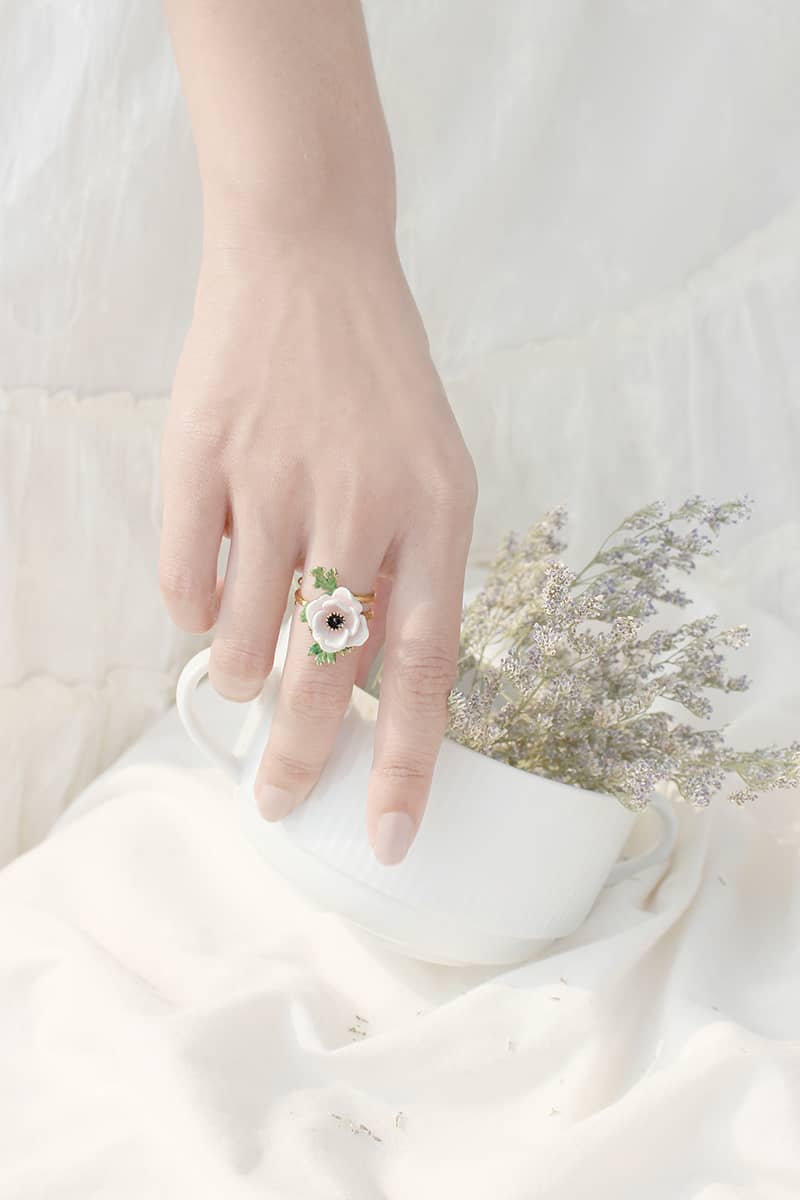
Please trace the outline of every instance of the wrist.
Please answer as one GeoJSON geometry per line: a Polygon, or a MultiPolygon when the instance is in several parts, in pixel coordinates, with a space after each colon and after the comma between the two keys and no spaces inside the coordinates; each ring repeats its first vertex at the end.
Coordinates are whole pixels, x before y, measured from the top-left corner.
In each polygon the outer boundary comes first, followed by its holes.
{"type": "Polygon", "coordinates": [[[396,214],[395,171],[389,152],[388,161],[338,164],[335,157],[330,164],[307,161],[272,161],[246,175],[219,171],[203,176],[204,240],[205,245],[262,245],[266,248],[292,247],[303,241],[394,246],[396,214]]]}
{"type": "Polygon", "coordinates": [[[265,270],[271,274],[321,269],[337,274],[341,271],[385,275],[403,274],[395,238],[394,221],[373,212],[368,218],[357,209],[339,215],[329,210],[319,214],[310,211],[290,217],[282,211],[218,199],[212,206],[205,205],[202,261],[204,274],[219,274],[263,276],[265,270]]]}
{"type": "Polygon", "coordinates": [[[373,318],[380,314],[389,328],[410,330],[427,352],[431,347],[399,256],[392,231],[379,237],[366,235],[362,229],[321,227],[308,228],[298,235],[268,229],[227,225],[208,228],[197,283],[198,303],[209,301],[217,307],[242,306],[242,312],[251,312],[254,302],[268,309],[290,297],[303,308],[322,305],[339,314],[350,308],[368,311],[373,318]]]}

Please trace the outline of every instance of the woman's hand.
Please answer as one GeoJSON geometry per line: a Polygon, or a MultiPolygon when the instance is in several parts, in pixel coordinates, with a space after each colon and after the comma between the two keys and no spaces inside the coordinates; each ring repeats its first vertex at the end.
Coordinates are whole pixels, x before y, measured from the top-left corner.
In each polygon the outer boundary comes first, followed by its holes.
{"type": "Polygon", "coordinates": [[[216,628],[211,651],[210,680],[222,695],[244,701],[258,694],[269,671],[294,569],[302,569],[304,596],[313,598],[313,567],[337,568],[339,582],[355,593],[377,592],[370,635],[366,643],[321,666],[309,657],[310,631],[295,612],[277,710],[255,788],[267,819],[284,817],[313,788],[333,747],[352,688],[385,636],[381,696],[368,804],[368,833],[380,861],[400,862],[420,823],[446,718],[446,699],[455,677],[464,573],[476,496],[475,472],[428,352],[428,341],[395,251],[395,169],[358,0],[164,0],[198,149],[204,201],[204,247],[193,319],[178,366],[163,446],[164,525],[160,566],[163,594],[176,622],[189,631],[216,628]],[[216,562],[223,531],[232,538],[223,588],[217,587],[216,562]]]}
{"type": "Polygon", "coordinates": [[[224,697],[244,701],[257,695],[272,667],[276,640],[294,570],[303,570],[305,598],[319,594],[311,585],[314,566],[337,567],[340,582],[356,593],[378,591],[368,642],[320,666],[308,654],[311,637],[296,608],[275,718],[255,786],[262,812],[270,820],[287,815],[314,787],[334,744],[353,685],[385,638],[383,677],[367,816],[369,837],[381,862],[401,860],[421,820],[446,719],[446,699],[455,677],[465,564],[476,497],[475,471],[428,353],[427,339],[396,255],[325,239],[277,254],[208,249],[202,266],[193,320],[178,367],[163,446],[164,524],[160,580],[169,611],[180,627],[201,632],[216,624],[210,659],[211,683],[224,697]],[[231,536],[229,564],[219,605],[215,565],[224,528],[231,536]]]}

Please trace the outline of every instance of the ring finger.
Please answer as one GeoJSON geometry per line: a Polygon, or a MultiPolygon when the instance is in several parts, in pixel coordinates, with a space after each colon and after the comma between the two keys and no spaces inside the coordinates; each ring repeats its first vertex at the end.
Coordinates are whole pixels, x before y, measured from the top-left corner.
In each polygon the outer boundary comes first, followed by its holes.
{"type": "Polygon", "coordinates": [[[277,703],[268,741],[257,775],[255,789],[261,813],[269,820],[280,820],[307,796],[318,779],[334,745],[353,688],[365,631],[369,637],[369,625],[364,625],[358,601],[351,604],[345,594],[334,595],[334,587],[345,588],[355,596],[373,591],[386,548],[373,552],[350,548],[331,560],[331,542],[319,537],[311,547],[303,570],[302,597],[320,602],[306,610],[311,622],[303,622],[299,605],[295,611],[277,703]],[[316,568],[337,568],[336,578],[313,577],[316,568]]]}

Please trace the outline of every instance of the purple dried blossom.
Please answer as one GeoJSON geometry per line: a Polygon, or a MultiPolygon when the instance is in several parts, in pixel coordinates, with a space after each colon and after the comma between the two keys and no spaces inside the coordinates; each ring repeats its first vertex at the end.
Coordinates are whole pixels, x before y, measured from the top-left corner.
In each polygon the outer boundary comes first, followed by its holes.
{"type": "Polygon", "coordinates": [[[722,528],[749,517],[752,504],[747,497],[714,505],[695,495],[671,512],[658,500],[624,519],[581,571],[574,573],[557,557],[564,548],[565,509],[555,509],[523,535],[508,534],[490,568],[484,588],[464,610],[459,661],[459,684],[450,697],[448,735],[463,744],[511,765],[588,789],[610,793],[635,811],[645,806],[656,785],[671,779],[687,802],[700,807],[707,805],[732,773],[744,784],[730,799],[739,804],[765,790],[798,782],[800,743],[745,752],[733,751],[721,731],[679,721],[672,711],[677,705],[701,723],[712,715],[709,691],[742,692],[750,685],[746,676],[727,676],[724,655],[747,644],[749,633],[745,625],[719,631],[715,614],[688,621],[673,629],[643,628],[663,604],[682,609],[691,603],[689,596],[671,583],[671,572],[692,573],[698,557],[716,553],[714,539],[722,528]]]}

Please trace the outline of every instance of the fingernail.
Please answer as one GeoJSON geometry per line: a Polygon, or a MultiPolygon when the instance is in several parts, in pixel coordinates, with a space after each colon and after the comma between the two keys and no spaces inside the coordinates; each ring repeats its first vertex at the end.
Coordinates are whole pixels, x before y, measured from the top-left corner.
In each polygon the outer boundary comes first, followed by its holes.
{"type": "Polygon", "coordinates": [[[273,785],[265,785],[257,791],[257,798],[259,809],[263,817],[270,821],[278,821],[285,817],[294,807],[294,795],[286,790],[273,785]]]}
{"type": "Polygon", "coordinates": [[[407,812],[396,811],[383,814],[379,819],[373,848],[377,860],[385,865],[396,865],[404,859],[416,833],[414,821],[407,812]]]}

